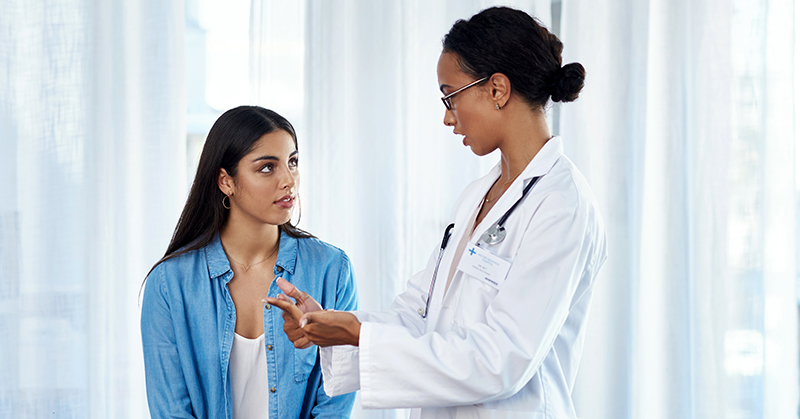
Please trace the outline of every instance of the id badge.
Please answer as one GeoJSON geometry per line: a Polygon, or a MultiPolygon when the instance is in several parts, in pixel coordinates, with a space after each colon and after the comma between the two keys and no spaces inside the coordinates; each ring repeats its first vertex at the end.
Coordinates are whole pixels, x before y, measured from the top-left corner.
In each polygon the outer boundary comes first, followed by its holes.
{"type": "Polygon", "coordinates": [[[496,288],[499,288],[506,278],[511,266],[511,262],[498,256],[486,249],[482,248],[474,243],[468,243],[467,247],[462,255],[457,269],[471,276],[479,279],[496,288]]]}

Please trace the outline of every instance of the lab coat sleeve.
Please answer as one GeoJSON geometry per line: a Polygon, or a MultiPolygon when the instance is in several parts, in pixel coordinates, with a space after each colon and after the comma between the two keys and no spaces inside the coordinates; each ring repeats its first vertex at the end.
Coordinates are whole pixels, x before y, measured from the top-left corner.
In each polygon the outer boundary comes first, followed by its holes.
{"type": "Polygon", "coordinates": [[[571,302],[598,239],[589,210],[578,206],[576,196],[565,197],[562,192],[555,192],[545,197],[528,224],[506,280],[484,313],[487,320],[445,333],[428,333],[420,336],[417,332],[397,324],[365,322],[361,326],[359,358],[359,369],[362,406],[368,408],[440,407],[484,403],[509,398],[530,381],[548,353],[568,315],[571,302]]]}
{"type": "MultiPolygon", "coordinates": [[[[356,395],[354,392],[343,392],[338,394],[334,397],[327,395],[324,388],[327,381],[323,373],[323,384],[318,388],[316,403],[312,411],[312,417],[317,418],[349,418],[356,395]]],[[[350,260],[343,251],[342,253],[342,262],[337,281],[337,288],[335,306],[336,310],[350,311],[358,309],[358,296],[357,289],[350,260]]],[[[322,356],[319,361],[322,362],[322,356]]]]}
{"type": "Polygon", "coordinates": [[[171,318],[167,290],[164,279],[165,272],[160,264],[149,275],[145,285],[142,302],[141,329],[145,370],[146,392],[151,418],[193,418],[191,402],[179,359],[173,323],[171,318]]]}
{"type": "MultiPolygon", "coordinates": [[[[422,292],[425,271],[421,271],[412,277],[408,282],[406,291],[395,298],[391,310],[381,313],[369,313],[361,311],[353,312],[362,324],[366,321],[394,324],[412,332],[413,336],[420,336],[424,333],[425,323],[416,311],[418,307],[424,307],[427,296],[427,290],[422,292]]],[[[329,396],[340,395],[359,390],[360,386],[359,375],[359,348],[347,345],[320,348],[320,359],[325,391],[329,396]]]]}

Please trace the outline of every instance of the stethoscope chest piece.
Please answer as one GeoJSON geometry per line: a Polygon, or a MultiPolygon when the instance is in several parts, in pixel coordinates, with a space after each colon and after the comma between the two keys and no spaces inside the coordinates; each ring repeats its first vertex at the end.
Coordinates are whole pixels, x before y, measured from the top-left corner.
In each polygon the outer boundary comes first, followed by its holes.
{"type": "Polygon", "coordinates": [[[502,225],[494,224],[481,236],[481,241],[489,245],[493,245],[499,243],[503,241],[506,235],[505,229],[502,225]]]}
{"type": "Polygon", "coordinates": [[[516,208],[532,188],[538,181],[541,177],[534,177],[525,187],[520,198],[507,210],[503,216],[484,233],[481,235],[481,241],[488,245],[494,245],[503,241],[506,236],[506,232],[504,226],[504,224],[516,208]]]}

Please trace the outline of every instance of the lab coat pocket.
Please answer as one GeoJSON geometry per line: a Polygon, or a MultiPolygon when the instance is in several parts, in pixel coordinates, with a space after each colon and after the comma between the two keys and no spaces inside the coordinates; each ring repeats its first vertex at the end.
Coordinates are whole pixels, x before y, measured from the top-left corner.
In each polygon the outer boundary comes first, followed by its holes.
{"type": "Polygon", "coordinates": [[[458,299],[456,304],[453,322],[457,325],[464,328],[476,323],[481,323],[486,321],[486,310],[497,294],[498,289],[484,281],[466,274],[462,272],[458,299]]]}
{"type": "Polygon", "coordinates": [[[305,382],[308,378],[314,366],[316,359],[318,347],[315,345],[305,349],[294,349],[294,358],[295,382],[300,383],[305,382]]]}

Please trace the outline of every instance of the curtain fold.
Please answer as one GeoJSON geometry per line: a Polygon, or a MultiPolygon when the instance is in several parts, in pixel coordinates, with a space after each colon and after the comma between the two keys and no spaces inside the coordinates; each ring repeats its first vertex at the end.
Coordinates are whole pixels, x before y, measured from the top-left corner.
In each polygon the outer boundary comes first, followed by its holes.
{"type": "Polygon", "coordinates": [[[758,55],[764,62],[764,97],[761,103],[762,118],[765,135],[763,139],[763,214],[765,223],[762,253],[763,260],[764,304],[763,324],[764,336],[764,417],[798,417],[798,349],[797,244],[797,222],[796,157],[797,133],[795,81],[796,45],[792,41],[796,40],[796,6],[793,0],[769,0],[764,10],[764,46],[758,55]]]}
{"type": "Polygon", "coordinates": [[[165,249],[185,195],[185,89],[183,85],[183,2],[143,2],[63,0],[59,1],[6,0],[0,18],[0,148],[4,178],[0,208],[0,330],[0,417],[36,417],[95,418],[147,416],[139,333],[138,292],[150,264],[156,261],[165,249]]]}

